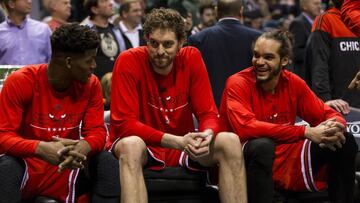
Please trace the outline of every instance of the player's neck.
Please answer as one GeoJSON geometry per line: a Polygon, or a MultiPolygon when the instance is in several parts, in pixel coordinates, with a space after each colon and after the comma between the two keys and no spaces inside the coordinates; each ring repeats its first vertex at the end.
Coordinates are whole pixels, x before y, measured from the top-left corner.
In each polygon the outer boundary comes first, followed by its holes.
{"type": "Polygon", "coordinates": [[[56,62],[55,64],[53,60],[49,63],[47,71],[48,80],[50,84],[55,90],[59,92],[63,92],[67,90],[69,88],[70,84],[69,73],[68,75],[67,71],[64,71],[64,67],[60,67],[56,62]]]}
{"type": "Polygon", "coordinates": [[[173,67],[173,63],[170,64],[170,65],[165,68],[159,68],[153,65],[152,66],[153,70],[157,73],[161,75],[168,75],[171,71],[173,67]]]}
{"type": "Polygon", "coordinates": [[[260,84],[261,88],[266,92],[268,92],[272,94],[275,94],[275,90],[279,80],[279,77],[276,77],[271,80],[267,82],[260,84]]]}

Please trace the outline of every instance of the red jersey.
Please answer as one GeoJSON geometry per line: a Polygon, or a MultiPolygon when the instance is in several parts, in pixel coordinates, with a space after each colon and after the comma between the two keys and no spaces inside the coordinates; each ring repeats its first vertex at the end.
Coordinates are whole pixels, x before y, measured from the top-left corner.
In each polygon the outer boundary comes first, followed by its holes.
{"type": "Polygon", "coordinates": [[[344,0],[341,10],[342,14],[342,18],[345,23],[353,33],[360,37],[360,1],[358,0],[344,0]]]}
{"type": "Polygon", "coordinates": [[[38,143],[41,141],[51,141],[53,136],[78,140],[82,137],[88,142],[91,148],[91,153],[102,151],[105,141],[106,131],[103,119],[103,108],[101,88],[100,84],[94,75],[90,78],[88,83],[84,84],[73,82],[66,92],[58,92],[53,89],[48,80],[47,73],[47,64],[42,64],[25,67],[11,74],[6,80],[0,94],[0,154],[6,154],[18,157],[33,157],[38,143]]]}
{"type": "Polygon", "coordinates": [[[264,137],[268,137],[276,142],[275,157],[273,168],[273,178],[276,188],[295,191],[302,191],[306,190],[311,191],[323,190],[326,186],[326,175],[321,169],[317,174],[313,173],[311,164],[310,145],[311,141],[304,139],[305,126],[294,126],[296,116],[297,116],[308,122],[311,126],[315,126],[328,119],[333,118],[345,125],[345,120],[340,114],[323,103],[308,87],[305,82],[296,75],[286,70],[282,71],[274,94],[264,91],[261,87],[257,85],[253,66],[234,75],[229,78],[223,95],[221,107],[221,121],[223,130],[232,131],[239,135],[240,139],[243,143],[249,140],[264,137]]]}
{"type": "Polygon", "coordinates": [[[274,94],[266,92],[256,84],[256,78],[253,72],[253,66],[232,76],[228,79],[222,101],[221,110],[221,116],[222,126],[227,130],[231,130],[240,136],[242,142],[252,139],[264,137],[268,137],[279,143],[292,143],[304,139],[305,126],[294,126],[296,115],[308,122],[311,126],[315,126],[328,119],[334,117],[345,126],[345,120],[341,115],[318,99],[312,91],[308,87],[304,81],[294,74],[286,70],[281,71],[281,75],[274,94]]]}
{"type": "Polygon", "coordinates": [[[161,143],[161,139],[165,132],[181,136],[194,131],[194,126],[192,115],[193,113],[199,121],[199,130],[212,129],[216,134],[218,131],[218,112],[214,102],[208,77],[200,52],[196,48],[190,47],[182,48],[177,54],[174,60],[171,72],[166,76],[157,74],[151,67],[149,60],[149,56],[147,47],[139,47],[122,52],[116,62],[114,67],[111,92],[111,106],[110,145],[118,138],[134,135],[141,137],[148,146],[159,147],[161,143]]]}

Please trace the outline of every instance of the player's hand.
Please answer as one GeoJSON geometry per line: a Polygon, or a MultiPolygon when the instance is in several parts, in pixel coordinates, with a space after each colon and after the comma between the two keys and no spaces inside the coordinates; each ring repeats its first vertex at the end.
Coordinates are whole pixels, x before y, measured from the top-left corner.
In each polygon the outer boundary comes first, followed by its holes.
{"type": "Polygon", "coordinates": [[[64,145],[64,149],[63,147],[62,149],[58,151],[58,154],[62,157],[63,161],[66,157],[67,155],[67,152],[73,149],[75,145],[79,142],[79,140],[75,140],[66,138],[61,138],[53,136],[52,139],[55,142],[59,142],[63,144],[64,145]]]}
{"type": "Polygon", "coordinates": [[[346,130],[345,126],[341,123],[339,122],[334,118],[333,118],[321,123],[326,126],[324,133],[328,136],[337,135],[343,144],[344,144],[346,140],[344,134],[344,133],[346,130]]]}
{"type": "Polygon", "coordinates": [[[322,148],[328,148],[333,151],[337,150],[336,149],[334,146],[335,144],[333,138],[333,136],[330,136],[326,139],[324,139],[326,135],[325,134],[324,132],[326,128],[327,127],[323,125],[319,125],[315,127],[307,127],[305,131],[305,137],[313,142],[317,144],[322,148]]]}
{"type": "Polygon", "coordinates": [[[53,136],[51,141],[58,142],[62,143],[65,147],[58,152],[58,153],[62,155],[66,155],[67,152],[73,149],[75,145],[79,142],[79,140],[75,140],[66,138],[61,138],[53,136]]]}
{"type": "Polygon", "coordinates": [[[348,87],[350,89],[355,89],[360,90],[360,71],[359,71],[351,82],[348,87]]]}
{"type": "Polygon", "coordinates": [[[322,124],[319,125],[315,127],[306,127],[305,130],[305,137],[313,142],[317,144],[320,144],[322,140],[323,139],[321,138],[325,136],[324,132],[326,128],[326,126],[322,124]]]}
{"type": "Polygon", "coordinates": [[[321,123],[320,125],[324,125],[328,127],[328,128],[333,127],[338,127],[339,129],[339,130],[343,131],[345,130],[345,126],[341,123],[336,120],[336,118],[331,118],[321,123]]]}
{"type": "Polygon", "coordinates": [[[306,137],[311,140],[322,148],[327,148],[333,151],[334,151],[338,148],[341,148],[342,146],[345,142],[345,137],[343,133],[345,128],[345,126],[344,126],[334,118],[328,120],[323,122],[317,126],[316,127],[312,127],[306,128],[305,133],[305,137],[306,137]]]}
{"type": "Polygon", "coordinates": [[[190,138],[191,141],[184,145],[184,151],[193,157],[199,157],[204,156],[210,153],[210,144],[212,140],[213,136],[213,134],[208,132],[191,132],[184,136],[185,141],[186,139],[190,138]]]}
{"type": "Polygon", "coordinates": [[[60,142],[50,142],[40,141],[36,148],[35,154],[40,158],[45,161],[53,165],[58,165],[63,159],[61,155],[58,152],[65,148],[65,146],[60,142]]]}
{"type": "Polygon", "coordinates": [[[331,107],[335,109],[337,111],[343,114],[348,114],[350,112],[350,108],[348,103],[345,101],[341,99],[337,99],[333,100],[330,100],[324,103],[331,107]]]}
{"type": "Polygon", "coordinates": [[[339,132],[331,136],[327,136],[322,138],[322,142],[318,145],[322,148],[328,148],[333,151],[336,151],[337,148],[342,148],[342,145],[345,143],[341,140],[345,139],[343,132],[339,132]]]}
{"type": "Polygon", "coordinates": [[[61,155],[67,157],[58,165],[59,167],[59,172],[60,172],[67,168],[72,169],[80,168],[80,169],[84,168],[84,164],[83,162],[87,160],[87,155],[90,151],[91,150],[90,146],[87,141],[83,140],[80,140],[74,147],[73,149],[69,150],[68,149],[70,148],[64,148],[64,150],[60,151],[61,155]]]}
{"type": "Polygon", "coordinates": [[[324,132],[325,136],[322,138],[322,142],[319,146],[323,148],[326,147],[334,151],[337,149],[335,148],[342,148],[342,145],[345,144],[346,140],[345,135],[344,137],[345,126],[341,123],[335,120],[337,119],[333,118],[333,119],[326,120],[324,124],[326,127],[324,132]]]}

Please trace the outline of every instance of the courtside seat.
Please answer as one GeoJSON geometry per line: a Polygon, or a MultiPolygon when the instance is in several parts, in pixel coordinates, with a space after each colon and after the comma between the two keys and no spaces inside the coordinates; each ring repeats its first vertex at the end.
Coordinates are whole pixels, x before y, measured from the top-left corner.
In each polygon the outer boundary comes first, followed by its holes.
{"type": "Polygon", "coordinates": [[[21,201],[21,203],[61,203],[51,198],[42,196],[39,196],[37,197],[33,200],[29,201],[21,201]]]}
{"type": "MultiPolygon", "coordinates": [[[[187,202],[191,203],[202,202],[219,202],[218,197],[218,192],[216,189],[206,186],[206,173],[200,172],[193,172],[180,167],[176,167],[172,168],[168,167],[160,171],[155,171],[147,169],[144,170],[144,176],[149,198],[149,202],[187,202]]],[[[119,182],[119,164],[117,159],[113,156],[106,156],[103,158],[96,159],[97,163],[92,163],[98,165],[97,172],[91,174],[98,174],[100,177],[93,178],[93,182],[94,180],[98,181],[93,183],[92,191],[94,191],[96,200],[97,196],[111,198],[119,196],[121,190],[119,182]]]]}
{"type": "Polygon", "coordinates": [[[60,203],[60,202],[56,200],[49,197],[41,196],[39,196],[31,200],[27,200],[27,201],[22,200],[21,203],[60,203]]]}
{"type": "Polygon", "coordinates": [[[34,202],[35,203],[59,203],[59,202],[53,199],[46,197],[40,196],[36,198],[34,202]]]}
{"type": "Polygon", "coordinates": [[[355,175],[355,188],[354,195],[355,197],[354,202],[360,202],[360,173],[358,170],[355,175]]]}
{"type": "Polygon", "coordinates": [[[202,188],[206,183],[206,174],[201,172],[192,172],[188,170],[181,168],[182,167],[170,168],[169,167],[160,171],[144,170],[144,176],[146,180],[146,184],[148,188],[148,193],[170,193],[174,191],[183,192],[201,192],[202,188]]]}
{"type": "Polygon", "coordinates": [[[327,191],[317,192],[296,192],[280,191],[275,192],[274,203],[323,203],[328,202],[328,195],[327,191]]]}

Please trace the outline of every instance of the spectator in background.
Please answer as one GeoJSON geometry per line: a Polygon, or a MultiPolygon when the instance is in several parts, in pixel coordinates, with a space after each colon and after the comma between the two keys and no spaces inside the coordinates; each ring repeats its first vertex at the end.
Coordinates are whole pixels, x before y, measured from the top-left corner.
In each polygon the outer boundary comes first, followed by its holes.
{"type": "MultiPolygon", "coordinates": [[[[359,37],[360,37],[360,1],[348,0],[344,0],[341,10],[342,14],[342,18],[344,22],[347,26],[353,33],[359,37]]],[[[356,89],[360,90],[360,71],[359,71],[349,86],[350,89],[356,89]]]]}
{"type": "Polygon", "coordinates": [[[195,34],[199,32],[205,28],[213,26],[216,22],[216,14],[215,7],[212,1],[207,1],[203,3],[201,3],[199,9],[200,19],[200,23],[192,28],[191,35],[195,34]]]}
{"type": "Polygon", "coordinates": [[[277,30],[281,29],[280,28],[280,19],[273,19],[265,21],[263,25],[263,29],[261,29],[265,32],[277,30]]]}
{"type": "Polygon", "coordinates": [[[360,66],[360,52],[357,45],[360,43],[360,38],[350,31],[346,26],[341,19],[341,15],[340,11],[342,4],[342,0],[332,0],[335,6],[334,8],[331,8],[317,17],[313,26],[306,50],[306,59],[307,74],[308,78],[311,78],[311,86],[314,92],[327,104],[343,114],[349,113],[349,106],[360,108],[360,94],[354,90],[350,90],[347,88],[351,81],[358,71],[360,66]]]}
{"type": "Polygon", "coordinates": [[[295,16],[297,15],[297,11],[296,2],[295,0],[279,0],[277,5],[281,10],[282,15],[289,15],[291,14],[295,16]]]}
{"type": "Polygon", "coordinates": [[[47,23],[52,31],[55,31],[55,29],[66,23],[71,14],[71,5],[70,0],[48,0],[46,5],[44,6],[47,8],[51,15],[51,18],[47,23]]]}
{"type": "Polygon", "coordinates": [[[292,41],[287,32],[275,31],[262,34],[255,42],[254,49],[253,66],[235,74],[228,79],[221,105],[220,117],[225,131],[230,131],[238,134],[242,143],[246,143],[243,149],[247,174],[249,203],[273,203],[274,187],[280,190],[297,192],[308,191],[316,192],[328,189],[329,198],[331,203],[353,203],[355,168],[355,158],[357,151],[357,145],[353,135],[346,131],[346,121],[340,114],[322,102],[298,76],[285,69],[292,56],[292,41]],[[297,116],[308,122],[310,126],[296,126],[295,121],[297,116]]]}
{"type": "MultiPolygon", "coordinates": [[[[168,7],[178,11],[183,17],[190,17],[191,19],[192,24],[197,24],[199,23],[199,19],[198,10],[200,1],[198,0],[167,0],[168,7]],[[182,9],[186,10],[186,13],[180,10],[182,10],[182,9]],[[191,14],[188,14],[189,13],[191,14]]],[[[191,33],[190,31],[189,33],[191,33]]]]}
{"type": "Polygon", "coordinates": [[[110,110],[110,102],[111,90],[112,76],[112,72],[108,72],[110,73],[106,73],[102,78],[100,82],[101,84],[103,94],[104,104],[104,110],[106,111],[110,110]]]}
{"type": "Polygon", "coordinates": [[[141,5],[141,1],[139,0],[126,0],[123,4],[122,3],[119,11],[121,20],[120,19],[119,26],[120,30],[124,39],[126,47],[126,49],[134,48],[140,46],[142,46],[146,44],[143,34],[141,22],[143,17],[143,9],[141,5]]]}
{"type": "Polygon", "coordinates": [[[291,23],[294,19],[295,18],[294,15],[290,14],[291,15],[286,15],[281,18],[277,21],[279,21],[279,28],[280,30],[286,32],[284,31],[289,31],[289,28],[291,23]]]}
{"type": "Polygon", "coordinates": [[[244,24],[249,27],[256,30],[262,30],[263,22],[263,17],[260,10],[256,9],[256,10],[249,11],[244,13],[244,24]]]}
{"type": "Polygon", "coordinates": [[[243,5],[241,0],[219,0],[217,7],[218,16],[219,20],[217,24],[189,37],[188,41],[189,45],[197,47],[200,51],[204,60],[211,83],[215,101],[219,107],[223,90],[226,81],[229,76],[251,65],[252,52],[251,47],[254,40],[260,35],[259,31],[247,27],[241,24],[243,12],[243,5]]]}
{"type": "Polygon", "coordinates": [[[352,0],[344,0],[343,6],[342,6],[341,10],[342,14],[342,18],[345,23],[353,33],[360,37],[360,1],[352,0]]]}
{"type": "MultiPolygon", "coordinates": [[[[184,18],[185,26],[185,30],[187,34],[187,38],[188,37],[192,34],[191,33],[193,26],[193,20],[192,13],[189,11],[184,12],[186,13],[181,13],[183,14],[182,17],[184,18]]],[[[186,46],[186,43],[185,44],[186,46]]]]}
{"type": "Polygon", "coordinates": [[[119,11],[121,4],[121,2],[124,0],[113,0],[112,4],[113,2],[113,5],[112,6],[114,14],[118,17],[119,17],[119,11]]]}
{"type": "Polygon", "coordinates": [[[5,14],[1,5],[0,3],[0,23],[2,23],[5,19],[5,14]]]}
{"type": "MultiPolygon", "coordinates": [[[[191,31],[193,27],[194,23],[193,13],[189,9],[189,7],[184,5],[185,4],[190,2],[188,1],[175,0],[172,0],[168,1],[169,8],[173,9],[180,13],[180,14],[183,18],[185,23],[185,30],[187,34],[187,38],[188,37],[191,35],[191,31]]],[[[186,46],[188,44],[185,42],[184,46],[186,46]]],[[[189,0],[191,1],[193,0],[189,0]]],[[[192,7],[193,9],[193,6],[192,7]]]]}
{"type": "Polygon", "coordinates": [[[28,0],[2,0],[3,6],[7,11],[8,16],[5,22],[0,24],[0,65],[21,65],[45,63],[49,62],[51,54],[50,36],[51,32],[50,28],[44,23],[36,21],[27,17],[31,10],[32,3],[28,0]]]}
{"type": "Polygon", "coordinates": [[[85,12],[84,4],[85,0],[71,0],[71,15],[69,19],[70,22],[82,22],[87,16],[88,15],[86,11],[85,12]]]}
{"type": "MultiPolygon", "coordinates": [[[[295,42],[293,49],[294,57],[293,62],[293,66],[294,73],[301,77],[301,78],[305,80],[305,62],[304,64],[305,58],[305,54],[306,44],[311,32],[311,28],[315,19],[321,12],[321,0],[300,0],[300,4],[302,13],[294,19],[290,25],[289,31],[293,34],[295,42]]],[[[309,81],[305,81],[310,85],[309,81]]]]}
{"type": "MultiPolygon", "coordinates": [[[[117,26],[120,21],[121,20],[120,11],[121,6],[129,0],[112,0],[113,4],[113,9],[115,14],[114,14],[110,20],[111,23],[117,26]]],[[[145,15],[145,11],[147,11],[148,7],[147,8],[148,4],[146,0],[136,0],[139,1],[142,9],[142,20],[141,20],[143,23],[145,15]]]]}
{"type": "Polygon", "coordinates": [[[263,20],[267,20],[271,18],[271,14],[269,8],[270,10],[270,6],[266,0],[246,0],[248,1],[244,1],[244,7],[245,13],[249,12],[258,11],[262,14],[260,15],[265,19],[263,20]]]}
{"type": "Polygon", "coordinates": [[[119,29],[109,22],[109,20],[114,13],[112,9],[112,5],[111,0],[86,0],[84,6],[89,15],[89,20],[85,24],[89,26],[93,29],[97,31],[100,37],[101,42],[97,52],[96,59],[97,67],[94,72],[94,73],[100,80],[105,74],[112,71],[115,61],[117,57],[121,52],[125,50],[125,43],[123,38],[119,29]]]}
{"type": "Polygon", "coordinates": [[[148,2],[147,0],[147,5],[145,11],[145,13],[147,13],[151,11],[152,9],[157,8],[162,8],[160,7],[167,8],[168,6],[168,0],[149,0],[148,2]]]}

